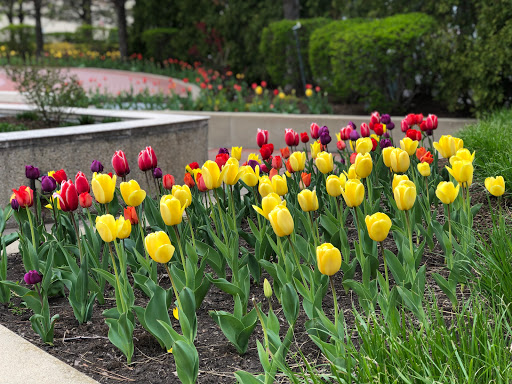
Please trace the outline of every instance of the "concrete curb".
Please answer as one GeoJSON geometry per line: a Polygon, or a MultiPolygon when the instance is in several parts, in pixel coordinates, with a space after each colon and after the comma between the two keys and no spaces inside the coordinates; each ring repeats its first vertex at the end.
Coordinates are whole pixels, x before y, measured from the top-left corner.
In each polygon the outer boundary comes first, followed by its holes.
{"type": "Polygon", "coordinates": [[[52,356],[6,328],[0,324],[0,372],[2,372],[1,382],[11,384],[63,384],[67,383],[72,384],[100,384],[96,381],[63,362],[52,356]]]}

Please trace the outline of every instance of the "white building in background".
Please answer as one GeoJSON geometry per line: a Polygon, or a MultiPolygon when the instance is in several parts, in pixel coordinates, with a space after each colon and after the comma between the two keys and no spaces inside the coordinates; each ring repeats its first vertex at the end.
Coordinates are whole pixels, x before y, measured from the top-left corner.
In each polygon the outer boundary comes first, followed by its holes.
{"type": "MultiPolygon", "coordinates": [[[[93,5],[92,9],[94,26],[111,28],[116,26],[114,18],[104,18],[98,15],[97,10],[112,9],[112,15],[114,15],[114,11],[112,3],[108,0],[93,0],[93,5]]],[[[62,32],[74,32],[81,22],[77,21],[69,21],[50,19],[43,17],[42,20],[43,33],[62,32]]],[[[24,20],[24,24],[35,26],[35,21],[32,15],[33,5],[33,1],[24,1],[23,7],[26,11],[24,20]]],[[[128,0],[126,3],[128,25],[130,25],[133,21],[130,10],[135,5],[135,0],[128,0]]],[[[0,13],[0,30],[10,24],[5,13],[0,13]]],[[[61,0],[54,0],[54,3],[60,4],[61,0]]],[[[18,23],[18,18],[15,16],[15,23],[18,23]]],[[[43,15],[47,13],[43,7],[43,15]]]]}

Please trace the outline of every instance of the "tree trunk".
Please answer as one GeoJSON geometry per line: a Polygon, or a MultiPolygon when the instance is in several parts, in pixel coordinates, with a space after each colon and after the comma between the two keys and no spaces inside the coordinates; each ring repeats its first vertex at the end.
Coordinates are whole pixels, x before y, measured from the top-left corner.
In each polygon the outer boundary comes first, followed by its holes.
{"type": "Polygon", "coordinates": [[[18,15],[19,23],[23,25],[24,19],[23,2],[18,0],[18,15]]]}
{"type": "Polygon", "coordinates": [[[126,14],[125,5],[125,0],[113,0],[114,2],[117,19],[118,33],[119,45],[120,53],[122,58],[126,58],[128,55],[127,32],[126,14]]]}
{"type": "Polygon", "coordinates": [[[299,0],[283,0],[284,19],[288,19],[293,20],[299,19],[300,11],[300,9],[299,0]]]}
{"type": "Polygon", "coordinates": [[[82,20],[83,24],[92,25],[92,14],[91,12],[92,0],[82,0],[82,20]]]}
{"type": "Polygon", "coordinates": [[[36,37],[36,57],[39,57],[38,58],[42,55],[44,43],[43,38],[41,19],[41,12],[42,0],[34,0],[35,16],[36,25],[35,29],[36,37]]]}

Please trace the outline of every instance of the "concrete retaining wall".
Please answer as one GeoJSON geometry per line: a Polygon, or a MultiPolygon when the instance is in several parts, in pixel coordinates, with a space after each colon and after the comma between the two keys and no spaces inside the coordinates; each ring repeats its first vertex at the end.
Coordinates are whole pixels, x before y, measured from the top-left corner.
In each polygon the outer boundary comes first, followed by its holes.
{"type": "MultiPolygon", "coordinates": [[[[130,178],[138,181],[146,189],[145,175],[138,169],[137,160],[138,153],[147,146],[152,146],[158,158],[158,165],[164,172],[173,174],[179,181],[183,180],[185,165],[193,161],[203,162],[207,160],[208,136],[208,116],[182,116],[137,112],[75,109],[72,113],[98,117],[117,117],[126,120],[121,122],[39,130],[0,133],[0,154],[2,161],[0,165],[0,201],[3,205],[8,202],[12,188],[30,184],[25,176],[25,165],[33,165],[39,167],[42,173],[63,168],[69,177],[73,179],[78,171],[83,171],[89,179],[92,175],[90,168],[93,159],[100,160],[105,167],[104,172],[112,172],[111,159],[115,151],[120,149],[125,152],[131,169],[130,178]]],[[[28,109],[29,107],[0,105],[0,114],[13,113],[28,109]]]]}

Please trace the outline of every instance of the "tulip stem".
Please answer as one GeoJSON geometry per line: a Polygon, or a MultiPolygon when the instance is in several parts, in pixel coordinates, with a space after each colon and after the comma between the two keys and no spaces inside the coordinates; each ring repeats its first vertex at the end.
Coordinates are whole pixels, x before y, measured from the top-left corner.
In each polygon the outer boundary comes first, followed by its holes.
{"type": "Polygon", "coordinates": [[[176,286],[175,286],[173,278],[168,266],[168,263],[164,263],[164,264],[170,280],[174,292],[179,308],[179,309],[183,310],[176,286]]]}
{"type": "Polygon", "coordinates": [[[33,246],[35,251],[37,251],[35,236],[31,214],[29,207],[26,207],[26,210],[30,226],[32,242],[33,246]]]}
{"type": "Polygon", "coordinates": [[[337,332],[338,324],[338,309],[337,296],[334,284],[334,275],[330,275],[332,276],[329,276],[330,284],[333,296],[334,310],[335,324],[335,328],[337,332]]]}
{"type": "Polygon", "coordinates": [[[71,220],[73,224],[76,234],[77,238],[77,242],[79,250],[80,258],[80,262],[82,265],[83,261],[83,256],[81,244],[80,235],[79,229],[74,216],[73,212],[70,212],[71,220]]]}
{"type": "Polygon", "coordinates": [[[383,243],[381,240],[380,245],[380,250],[382,257],[384,265],[385,276],[387,288],[387,289],[389,293],[389,280],[387,264],[386,258],[385,256],[383,243]]]}
{"type": "Polygon", "coordinates": [[[301,268],[301,266],[299,258],[290,236],[288,236],[289,243],[292,249],[296,263],[297,263],[297,267],[299,270],[304,286],[305,289],[308,289],[308,286],[305,277],[301,268]]]}
{"type": "Polygon", "coordinates": [[[269,348],[268,336],[266,326],[259,308],[256,302],[254,297],[253,296],[252,300],[254,308],[256,309],[257,315],[261,324],[264,335],[265,350],[267,351],[267,355],[268,355],[270,351],[269,348]]]}
{"type": "Polygon", "coordinates": [[[313,233],[313,235],[315,246],[316,248],[319,244],[320,240],[317,232],[315,237],[315,229],[316,227],[314,223],[313,216],[311,211],[309,211],[308,214],[311,224],[311,229],[313,233]]]}
{"type": "Polygon", "coordinates": [[[216,219],[216,215],[214,211],[213,205],[209,191],[206,192],[209,204],[209,209],[210,207],[212,217],[215,225],[215,228],[218,236],[218,234],[220,229],[216,219]]]}
{"type": "Polygon", "coordinates": [[[192,241],[194,246],[194,249],[196,249],[196,245],[194,233],[190,217],[187,209],[185,209],[185,213],[187,217],[187,222],[188,220],[189,227],[191,234],[192,241]]]}
{"type": "Polygon", "coordinates": [[[148,187],[150,197],[151,195],[151,187],[149,179],[147,172],[148,171],[144,171],[145,176],[148,187]]]}
{"type": "Polygon", "coordinates": [[[180,253],[181,260],[183,268],[185,275],[186,281],[188,281],[187,276],[186,267],[185,262],[184,255],[181,243],[179,232],[176,225],[175,225],[173,226],[172,226],[176,235],[179,249],[180,253]]]}
{"type": "MultiPolygon", "coordinates": [[[[447,207],[448,229],[449,227],[449,243],[452,244],[452,239],[451,220],[451,204],[448,204],[447,207]]],[[[451,268],[451,260],[452,256],[450,253],[449,257],[450,259],[450,263],[449,267],[451,268]]]]}
{"type": "Polygon", "coordinates": [[[236,227],[236,217],[234,201],[233,187],[234,186],[230,185],[230,189],[231,205],[233,219],[234,227],[236,227]]]}
{"type": "Polygon", "coordinates": [[[227,234],[222,216],[222,214],[220,204],[219,196],[216,189],[214,189],[214,191],[216,199],[216,204],[218,209],[220,222],[221,222],[222,229],[224,237],[224,239],[227,243],[228,239],[227,234]]]}
{"type": "Polygon", "coordinates": [[[121,305],[123,310],[123,314],[128,312],[128,310],[124,301],[124,292],[122,291],[118,272],[111,244],[109,241],[109,249],[116,280],[117,286],[118,291],[119,289],[119,296],[121,301],[121,305]]]}
{"type": "Polygon", "coordinates": [[[356,226],[356,230],[357,230],[359,244],[360,252],[360,256],[361,258],[365,256],[364,255],[361,237],[360,232],[359,224],[359,220],[358,216],[357,207],[353,207],[355,213],[354,218],[356,226]]]}
{"type": "Polygon", "coordinates": [[[90,212],[88,208],[83,208],[86,210],[89,222],[91,226],[91,228],[94,228],[94,226],[90,212]]]}
{"type": "Polygon", "coordinates": [[[406,210],[405,213],[406,218],[406,222],[408,229],[409,240],[409,244],[411,252],[415,252],[413,250],[412,231],[412,228],[409,215],[409,210],[406,210]]]}
{"type": "MultiPolygon", "coordinates": [[[[147,261],[149,261],[149,256],[144,244],[145,237],[143,228],[142,223],[142,217],[141,213],[143,213],[143,209],[141,208],[139,210],[140,213],[139,214],[138,222],[141,236],[142,244],[144,250],[145,256],[147,261]]],[[[142,207],[142,205],[140,206],[142,207]]]]}
{"type": "MultiPolygon", "coordinates": [[[[259,204],[259,201],[257,193],[256,187],[252,187],[252,191],[254,196],[256,206],[260,205],[259,204]]],[[[258,228],[261,234],[261,225],[260,216],[256,211],[256,215],[258,223],[258,228]]]]}

